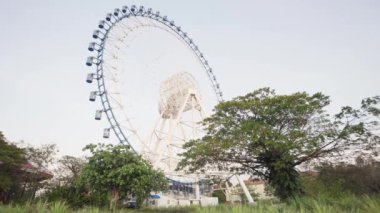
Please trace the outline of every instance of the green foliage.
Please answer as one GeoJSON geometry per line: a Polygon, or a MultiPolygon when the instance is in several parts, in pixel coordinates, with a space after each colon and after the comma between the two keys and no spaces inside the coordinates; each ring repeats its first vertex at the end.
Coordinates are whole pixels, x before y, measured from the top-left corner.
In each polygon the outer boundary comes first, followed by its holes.
{"type": "Polygon", "coordinates": [[[51,182],[49,186],[41,197],[41,199],[46,200],[49,202],[55,202],[64,201],[68,205],[73,208],[79,208],[87,205],[98,206],[105,206],[108,202],[107,194],[103,193],[95,192],[88,194],[86,188],[78,183],[81,170],[86,163],[84,159],[66,155],[62,157],[58,160],[58,166],[56,170],[55,180],[51,182]]]}
{"type": "Polygon", "coordinates": [[[357,110],[350,107],[344,107],[339,114],[332,118],[325,112],[325,108],[330,102],[328,97],[320,93],[310,95],[304,92],[300,92],[289,95],[276,95],[274,91],[268,88],[263,88],[243,96],[237,97],[230,101],[223,102],[216,106],[213,115],[203,121],[207,133],[202,139],[190,141],[184,145],[187,151],[183,154],[184,158],[177,169],[185,169],[190,171],[210,169],[209,167],[260,176],[267,180],[275,189],[275,195],[283,200],[301,193],[301,184],[299,180],[299,175],[295,167],[316,158],[329,157],[348,148],[362,149],[372,143],[379,142],[377,136],[372,134],[368,127],[376,124],[370,119],[362,119],[379,115],[376,106],[380,101],[380,97],[376,97],[363,101],[361,109],[357,110]]]}
{"type": "Polygon", "coordinates": [[[344,196],[348,193],[347,192],[342,186],[342,180],[336,179],[329,180],[328,182],[325,182],[318,178],[314,177],[302,177],[301,179],[302,187],[304,194],[304,195],[313,197],[313,196],[334,197],[339,197],[344,196]]]}
{"type": "Polygon", "coordinates": [[[311,212],[332,213],[346,212],[365,213],[374,213],[380,212],[380,197],[370,197],[366,196],[362,197],[351,195],[347,195],[343,197],[333,198],[320,196],[312,197],[295,197],[289,200],[285,203],[280,203],[276,201],[270,201],[258,202],[254,205],[223,205],[204,207],[196,206],[161,208],[145,208],[138,210],[130,210],[126,209],[114,210],[101,209],[92,207],[88,207],[76,210],[71,209],[63,202],[52,203],[40,202],[36,204],[27,203],[25,206],[16,205],[0,206],[0,212],[9,213],[50,212],[69,213],[67,212],[82,213],[98,213],[102,212],[125,213],[131,212],[140,213],[222,213],[226,212],[231,213],[275,213],[279,212],[284,213],[292,213],[296,212],[303,213],[311,212]]]}
{"type": "Polygon", "coordinates": [[[0,168],[4,169],[19,165],[26,162],[25,156],[25,152],[20,148],[15,145],[11,144],[8,143],[7,140],[1,131],[0,132],[0,168]]]}
{"type": "Polygon", "coordinates": [[[212,197],[217,197],[218,199],[218,203],[221,204],[226,202],[226,197],[222,190],[214,190],[212,194],[212,197]]]}
{"type": "MultiPolygon", "coordinates": [[[[380,195],[380,163],[373,160],[366,161],[362,161],[362,159],[358,157],[357,162],[359,163],[353,164],[341,163],[336,165],[328,164],[324,164],[319,167],[320,175],[316,178],[315,182],[318,182],[322,189],[324,187],[330,189],[336,188],[338,185],[341,189],[341,191],[346,191],[358,195],[380,195]]],[[[336,189],[331,191],[336,191],[336,189]]]]}
{"type": "Polygon", "coordinates": [[[99,144],[97,145],[91,144],[86,146],[84,150],[89,150],[92,154],[82,171],[80,177],[80,184],[90,189],[90,193],[110,193],[112,209],[121,198],[127,198],[132,196],[136,198],[138,206],[141,206],[144,199],[148,197],[151,191],[162,191],[167,189],[167,181],[163,173],[153,169],[151,165],[140,157],[131,152],[129,148],[123,145],[118,145],[114,146],[110,144],[109,145],[99,144]]]}
{"type": "Polygon", "coordinates": [[[41,199],[46,200],[53,203],[63,201],[72,208],[76,209],[81,208],[85,206],[93,206],[102,207],[107,205],[109,201],[107,193],[103,193],[96,191],[88,194],[87,189],[82,186],[73,184],[64,185],[60,186],[60,185],[54,187],[45,192],[41,199]]]}
{"type": "Polygon", "coordinates": [[[64,203],[66,202],[57,202],[53,203],[50,207],[50,212],[53,213],[64,213],[69,212],[69,207],[64,203]]]}
{"type": "Polygon", "coordinates": [[[4,135],[0,131],[0,202],[6,200],[6,197],[9,197],[8,193],[11,189],[13,187],[18,184],[18,176],[16,172],[20,165],[26,162],[25,156],[25,151],[15,145],[8,143],[4,135]]]}
{"type": "Polygon", "coordinates": [[[24,202],[28,200],[34,199],[37,190],[47,186],[46,182],[41,183],[41,178],[38,174],[46,171],[46,167],[52,163],[56,152],[56,146],[53,144],[43,145],[39,147],[27,146],[23,148],[20,148],[13,144],[9,144],[1,132],[0,133],[0,202],[24,202]],[[34,167],[33,171],[24,171],[21,166],[28,162],[32,162],[34,167]]]}

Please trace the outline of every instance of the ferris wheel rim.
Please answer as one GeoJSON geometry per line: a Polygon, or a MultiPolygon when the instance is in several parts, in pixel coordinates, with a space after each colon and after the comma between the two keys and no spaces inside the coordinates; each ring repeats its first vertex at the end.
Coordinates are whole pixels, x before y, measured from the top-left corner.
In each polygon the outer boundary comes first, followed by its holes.
{"type": "Polygon", "coordinates": [[[110,127],[107,131],[112,130],[121,144],[128,146],[134,153],[139,154],[131,144],[129,140],[114,113],[110,101],[110,97],[107,91],[106,83],[104,77],[103,57],[105,52],[105,46],[107,42],[109,34],[112,30],[120,21],[134,17],[142,17],[159,22],[165,26],[172,32],[174,32],[189,48],[193,54],[201,64],[211,84],[218,103],[223,101],[222,93],[218,82],[217,82],[215,74],[200,50],[191,38],[177,25],[173,21],[169,21],[168,16],[162,16],[159,11],[154,12],[151,8],[146,9],[141,5],[138,9],[134,4],[131,7],[125,6],[122,9],[116,8],[113,13],[108,13],[105,19],[99,22],[98,29],[94,31],[93,36],[94,39],[100,40],[100,44],[95,42],[91,42],[88,49],[92,52],[96,51],[97,53],[96,57],[90,55],[87,59],[86,65],[90,66],[95,63],[96,67],[96,72],[94,75],[97,82],[97,88],[98,90],[96,95],[100,96],[102,107],[101,113],[105,113],[110,127]]]}

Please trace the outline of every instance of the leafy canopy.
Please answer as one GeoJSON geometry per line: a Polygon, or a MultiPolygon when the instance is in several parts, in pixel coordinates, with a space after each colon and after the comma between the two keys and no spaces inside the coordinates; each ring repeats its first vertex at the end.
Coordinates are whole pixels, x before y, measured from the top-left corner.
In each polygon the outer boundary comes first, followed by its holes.
{"type": "Polygon", "coordinates": [[[5,192],[9,190],[15,182],[15,177],[17,177],[17,175],[15,171],[21,164],[26,163],[25,154],[24,150],[23,150],[15,145],[11,144],[8,143],[7,140],[1,131],[0,132],[0,195],[5,192]]]}
{"type": "Polygon", "coordinates": [[[125,198],[129,196],[134,196],[137,200],[138,205],[141,205],[142,201],[149,196],[151,191],[164,191],[167,187],[167,181],[163,173],[158,171],[154,170],[152,166],[140,157],[131,152],[129,148],[123,145],[118,145],[114,146],[110,144],[109,145],[99,144],[98,145],[90,144],[85,147],[84,150],[89,150],[92,154],[82,171],[80,177],[80,182],[87,185],[92,191],[111,192],[112,201],[116,202],[120,199],[118,197],[125,198]]]}
{"type": "Polygon", "coordinates": [[[378,142],[378,136],[371,134],[367,127],[370,121],[364,122],[364,117],[379,115],[379,110],[375,106],[379,103],[380,97],[364,100],[361,109],[355,110],[350,107],[344,107],[341,113],[334,117],[330,117],[325,111],[330,102],[328,97],[320,93],[310,95],[304,92],[299,92],[289,95],[276,95],[275,91],[268,88],[262,88],[246,95],[235,98],[230,101],[223,102],[216,106],[213,115],[203,121],[207,133],[203,138],[186,143],[184,147],[188,150],[183,154],[184,159],[180,163],[178,169],[185,169],[190,171],[211,169],[228,170],[235,172],[246,173],[263,177],[275,188],[275,194],[281,198],[286,198],[300,192],[299,175],[295,167],[316,158],[329,157],[343,151],[347,148],[369,147],[370,143],[378,142]]]}

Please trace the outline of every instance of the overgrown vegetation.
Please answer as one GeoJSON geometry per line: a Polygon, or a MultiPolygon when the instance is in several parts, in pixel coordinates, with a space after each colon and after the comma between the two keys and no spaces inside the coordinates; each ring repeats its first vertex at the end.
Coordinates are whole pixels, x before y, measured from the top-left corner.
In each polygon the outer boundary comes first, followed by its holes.
{"type": "Polygon", "coordinates": [[[359,150],[371,150],[379,144],[379,136],[373,133],[372,127],[377,126],[380,113],[378,106],[380,100],[379,96],[363,100],[361,108],[343,107],[341,112],[332,117],[327,114],[325,109],[330,103],[329,97],[319,93],[311,95],[304,92],[300,92],[287,95],[277,95],[274,90],[267,88],[262,88],[246,95],[234,98],[230,101],[222,102],[215,107],[214,114],[204,120],[203,124],[207,132],[203,138],[191,141],[185,144],[187,151],[183,154],[184,158],[180,164],[178,169],[186,169],[190,171],[206,171],[210,169],[228,170],[233,172],[250,174],[265,179],[274,188],[276,196],[284,200],[302,194],[302,188],[297,167],[314,159],[328,158],[332,159],[335,155],[340,154],[348,150],[352,152],[359,150]]]}
{"type": "Polygon", "coordinates": [[[8,143],[5,137],[1,131],[0,134],[0,203],[9,200],[12,195],[12,189],[16,187],[19,181],[17,175],[14,171],[21,164],[26,162],[25,154],[23,150],[14,145],[8,143]]]}
{"type": "Polygon", "coordinates": [[[286,203],[281,203],[277,200],[262,201],[253,206],[245,205],[220,205],[213,207],[201,207],[197,206],[183,207],[159,208],[150,209],[144,208],[137,210],[120,209],[118,210],[111,210],[104,208],[85,207],[79,210],[71,209],[69,206],[62,202],[50,203],[42,202],[38,202],[35,204],[28,203],[24,205],[18,205],[0,206],[0,212],[9,213],[49,212],[58,212],[62,213],[75,212],[79,213],[120,212],[137,212],[156,213],[160,212],[165,213],[218,213],[261,213],[280,212],[284,213],[305,212],[321,212],[325,213],[344,212],[369,213],[380,212],[380,197],[357,196],[349,194],[343,196],[333,197],[316,196],[318,197],[296,197],[290,200],[286,203]]]}
{"type": "Polygon", "coordinates": [[[89,189],[89,193],[101,193],[110,195],[110,209],[114,208],[121,199],[129,199],[133,196],[136,200],[137,206],[139,207],[152,191],[165,191],[168,186],[166,178],[162,172],[154,170],[150,164],[134,153],[127,147],[123,145],[118,145],[114,146],[110,144],[109,145],[99,144],[98,145],[90,144],[83,149],[85,150],[89,150],[92,154],[87,163],[84,167],[81,173],[78,184],[89,189]]]}
{"type": "Polygon", "coordinates": [[[87,160],[70,156],[64,156],[57,161],[56,176],[54,179],[49,179],[53,176],[46,169],[54,160],[55,154],[57,151],[55,144],[49,144],[36,147],[28,146],[20,148],[13,144],[9,144],[0,131],[0,203],[22,203],[35,201],[36,193],[38,190],[43,189],[37,200],[43,200],[49,203],[63,203],[73,209],[77,209],[86,206],[104,207],[109,205],[110,210],[118,207],[120,201],[135,198],[138,208],[149,195],[151,191],[165,191],[167,188],[167,181],[163,173],[153,169],[151,165],[139,156],[131,152],[128,147],[121,145],[108,145],[100,144],[96,145],[92,144],[86,146],[84,150],[88,150],[92,155],[87,160]]]}
{"type": "Polygon", "coordinates": [[[333,197],[349,194],[354,194],[358,196],[368,195],[369,196],[380,196],[380,162],[371,159],[365,160],[361,157],[358,157],[355,164],[344,163],[342,162],[335,165],[330,163],[325,163],[316,168],[319,172],[318,176],[312,177],[303,177],[303,186],[304,194],[308,196],[314,196],[320,194],[333,197]]]}
{"type": "Polygon", "coordinates": [[[71,172],[70,176],[65,177],[63,185],[58,185],[49,190],[42,198],[46,199],[50,202],[59,201],[64,201],[74,208],[80,208],[84,206],[91,206],[104,207],[108,204],[110,209],[114,209],[120,205],[120,201],[134,198],[138,208],[142,205],[143,201],[147,198],[152,191],[165,191],[167,188],[167,181],[163,173],[153,169],[151,165],[140,157],[130,151],[128,147],[121,145],[89,144],[83,150],[89,150],[92,155],[88,158],[88,162],[83,165],[79,165],[78,162],[72,159],[65,158],[64,164],[71,172]],[[80,174],[76,173],[79,168],[81,168],[80,174]]]}

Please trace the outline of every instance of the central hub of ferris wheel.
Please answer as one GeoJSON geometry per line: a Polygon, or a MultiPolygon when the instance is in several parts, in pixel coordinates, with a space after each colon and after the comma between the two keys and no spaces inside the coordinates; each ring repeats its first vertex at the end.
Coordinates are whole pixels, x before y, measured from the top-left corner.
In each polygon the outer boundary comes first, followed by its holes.
{"type": "Polygon", "coordinates": [[[166,119],[169,118],[177,118],[182,113],[190,110],[195,107],[200,111],[200,98],[199,89],[197,84],[193,76],[189,73],[185,72],[181,72],[172,76],[168,79],[163,82],[160,87],[160,91],[159,112],[162,118],[166,119]],[[194,99],[197,102],[195,106],[192,105],[190,99],[194,99]]]}

